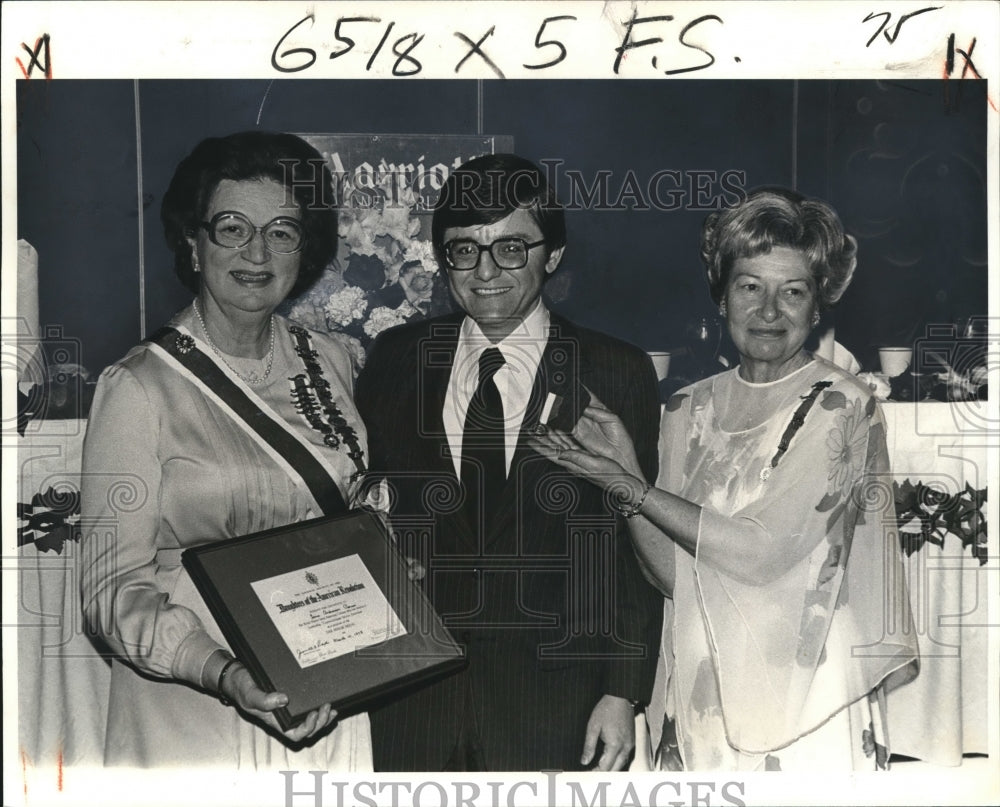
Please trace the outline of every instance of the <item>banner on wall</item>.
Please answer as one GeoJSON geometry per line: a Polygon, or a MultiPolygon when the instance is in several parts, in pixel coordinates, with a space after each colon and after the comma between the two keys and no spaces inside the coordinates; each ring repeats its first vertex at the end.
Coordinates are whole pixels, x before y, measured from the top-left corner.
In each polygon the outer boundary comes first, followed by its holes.
{"type": "Polygon", "coordinates": [[[365,349],[381,331],[414,319],[432,316],[451,310],[446,281],[439,272],[430,239],[431,211],[450,172],[469,159],[483,154],[514,151],[512,136],[454,135],[299,134],[323,155],[334,178],[336,201],[340,209],[337,255],[308,293],[285,304],[284,313],[313,329],[342,334],[357,364],[363,365],[365,349]]]}

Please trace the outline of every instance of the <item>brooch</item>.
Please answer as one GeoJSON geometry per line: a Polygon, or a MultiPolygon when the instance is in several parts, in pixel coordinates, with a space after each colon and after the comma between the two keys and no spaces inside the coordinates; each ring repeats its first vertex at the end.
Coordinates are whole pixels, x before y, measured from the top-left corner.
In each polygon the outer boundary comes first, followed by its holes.
{"type": "Polygon", "coordinates": [[[766,482],[769,478],[772,470],[771,466],[765,466],[760,472],[759,477],[762,482],[766,482]]]}
{"type": "Polygon", "coordinates": [[[185,334],[181,334],[177,336],[175,343],[175,347],[180,354],[185,355],[189,353],[195,346],[195,340],[189,335],[185,334]]]}

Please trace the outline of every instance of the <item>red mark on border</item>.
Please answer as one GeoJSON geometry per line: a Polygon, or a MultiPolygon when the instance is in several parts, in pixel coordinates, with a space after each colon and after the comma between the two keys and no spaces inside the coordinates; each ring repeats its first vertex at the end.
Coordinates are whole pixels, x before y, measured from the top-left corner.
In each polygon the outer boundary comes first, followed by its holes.
{"type": "Polygon", "coordinates": [[[30,58],[27,69],[19,57],[15,59],[25,79],[30,80],[33,71],[36,66],[45,73],[45,79],[52,80],[52,66],[50,48],[50,35],[46,33],[36,40],[33,48],[22,42],[21,47],[29,54],[30,58]],[[44,50],[43,60],[38,59],[44,50]]]}
{"type": "MultiPolygon", "coordinates": [[[[945,81],[950,79],[955,69],[955,57],[956,53],[962,57],[964,61],[959,79],[964,80],[971,69],[974,78],[981,80],[983,79],[971,58],[976,46],[977,38],[973,37],[967,51],[955,47],[955,34],[951,33],[948,38],[947,50],[943,74],[945,81]]],[[[998,111],[997,105],[987,93],[987,101],[994,111],[998,111]]],[[[947,100],[948,96],[946,88],[945,93],[947,100]]]]}
{"type": "Polygon", "coordinates": [[[28,789],[28,782],[27,773],[28,761],[27,754],[22,747],[20,754],[21,758],[23,789],[25,797],[27,797],[28,789]]]}

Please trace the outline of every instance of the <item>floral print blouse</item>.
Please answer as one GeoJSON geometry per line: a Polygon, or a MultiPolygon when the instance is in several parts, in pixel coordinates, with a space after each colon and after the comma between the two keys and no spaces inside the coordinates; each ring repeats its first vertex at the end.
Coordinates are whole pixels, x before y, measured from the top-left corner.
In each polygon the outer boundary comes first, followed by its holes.
{"type": "Polygon", "coordinates": [[[664,656],[668,676],[666,713],[673,721],[680,758],[687,769],[758,770],[840,766],[850,769],[885,760],[881,686],[894,672],[899,678],[917,655],[897,542],[883,416],[868,388],[832,364],[817,359],[774,383],[750,384],[733,370],[684,388],[668,401],[661,428],[659,487],[702,505],[696,557],[675,548],[676,576],[672,600],[667,600],[664,628],[664,656]],[[819,381],[812,406],[792,435],[786,452],[778,452],[794,415],[819,381]]]}

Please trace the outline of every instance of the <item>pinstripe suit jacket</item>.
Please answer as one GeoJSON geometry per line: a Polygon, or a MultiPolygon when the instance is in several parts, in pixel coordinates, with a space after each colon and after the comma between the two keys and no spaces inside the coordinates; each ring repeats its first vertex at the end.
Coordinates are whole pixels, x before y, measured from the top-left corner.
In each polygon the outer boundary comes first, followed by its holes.
{"type": "Polygon", "coordinates": [[[548,391],[571,402],[582,384],[621,417],[634,440],[647,479],[655,479],[659,405],[651,362],[639,349],[605,335],[577,327],[554,314],[498,513],[489,525],[479,523],[461,503],[466,494],[456,476],[442,422],[443,404],[463,315],[454,315],[395,328],[379,336],[357,385],[356,402],[368,429],[371,472],[386,478],[392,493],[392,522],[402,552],[421,561],[428,572],[422,584],[434,606],[467,654],[468,668],[371,710],[376,770],[441,770],[452,753],[463,723],[480,738],[488,770],[576,769],[590,712],[603,693],[645,702],[650,693],[660,635],[662,598],[641,576],[622,518],[612,515],[599,488],[572,476],[531,450],[524,440],[536,425],[548,391]]]}

